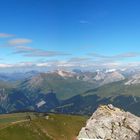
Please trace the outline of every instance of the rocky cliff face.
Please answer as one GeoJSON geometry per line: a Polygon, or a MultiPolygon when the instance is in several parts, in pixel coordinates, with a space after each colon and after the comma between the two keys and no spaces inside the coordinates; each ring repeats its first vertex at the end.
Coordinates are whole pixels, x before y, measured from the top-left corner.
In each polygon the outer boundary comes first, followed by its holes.
{"type": "Polygon", "coordinates": [[[116,108],[112,105],[107,105],[109,106],[100,106],[91,117],[87,122],[86,126],[82,128],[77,138],[78,140],[87,139],[94,139],[113,140],[140,140],[140,118],[128,112],[126,112],[120,109],[116,108]]]}

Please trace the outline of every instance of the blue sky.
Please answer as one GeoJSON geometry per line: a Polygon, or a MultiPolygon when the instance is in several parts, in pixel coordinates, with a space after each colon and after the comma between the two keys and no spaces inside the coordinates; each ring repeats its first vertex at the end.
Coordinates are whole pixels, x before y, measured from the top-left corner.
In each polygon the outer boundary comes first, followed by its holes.
{"type": "Polygon", "coordinates": [[[0,3],[0,51],[0,67],[31,66],[59,66],[69,67],[74,65],[83,67],[88,65],[93,66],[101,64],[108,66],[114,66],[125,63],[139,63],[140,57],[140,7],[139,9],[140,1],[138,0],[70,0],[1,0],[0,3]]]}

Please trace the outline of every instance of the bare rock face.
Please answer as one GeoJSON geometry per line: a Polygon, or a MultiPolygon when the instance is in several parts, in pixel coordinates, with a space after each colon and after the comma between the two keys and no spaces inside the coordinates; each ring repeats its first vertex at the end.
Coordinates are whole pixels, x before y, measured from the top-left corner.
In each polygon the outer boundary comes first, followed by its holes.
{"type": "Polygon", "coordinates": [[[94,139],[113,140],[140,140],[140,118],[128,112],[126,112],[118,108],[116,108],[112,105],[107,105],[109,106],[100,106],[95,112],[92,116],[87,122],[86,127],[82,128],[77,138],[78,140],[85,139],[94,139]]]}

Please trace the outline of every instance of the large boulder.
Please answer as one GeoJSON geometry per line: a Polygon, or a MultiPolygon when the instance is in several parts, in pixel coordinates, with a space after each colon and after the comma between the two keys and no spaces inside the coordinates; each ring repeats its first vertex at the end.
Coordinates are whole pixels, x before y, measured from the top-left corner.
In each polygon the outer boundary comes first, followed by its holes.
{"type": "Polygon", "coordinates": [[[128,112],[126,112],[120,109],[113,106],[113,105],[110,105],[106,106],[100,106],[95,112],[87,122],[86,126],[82,128],[77,138],[78,140],[87,139],[94,139],[113,140],[140,140],[140,118],[128,112]]]}

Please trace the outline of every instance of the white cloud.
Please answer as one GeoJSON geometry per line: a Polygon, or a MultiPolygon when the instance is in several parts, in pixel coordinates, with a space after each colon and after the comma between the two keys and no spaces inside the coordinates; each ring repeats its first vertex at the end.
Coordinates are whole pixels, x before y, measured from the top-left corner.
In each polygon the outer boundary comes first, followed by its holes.
{"type": "Polygon", "coordinates": [[[40,49],[30,47],[24,46],[18,46],[14,47],[15,51],[12,53],[15,54],[21,54],[26,57],[49,57],[60,56],[63,55],[61,56],[66,55],[71,55],[69,54],[64,52],[56,51],[48,51],[40,49]]]}
{"type": "Polygon", "coordinates": [[[99,61],[90,61],[82,63],[78,61],[79,62],[74,61],[76,62],[71,62],[68,60],[55,60],[43,61],[45,62],[37,60],[36,61],[22,62],[17,63],[13,64],[8,64],[0,63],[0,70],[4,69],[4,67],[7,71],[9,69],[7,68],[14,69],[18,69],[16,70],[20,69],[23,70],[23,68],[26,69],[30,69],[34,70],[37,69],[44,70],[42,69],[46,70],[45,69],[51,70],[60,69],[78,69],[76,68],[80,69],[91,70],[107,68],[115,68],[115,69],[131,67],[136,67],[140,66],[140,63],[136,62],[138,63],[130,63],[114,62],[106,62],[102,63],[99,61]]]}
{"type": "Polygon", "coordinates": [[[17,38],[18,39],[13,39],[8,41],[8,44],[13,46],[17,45],[21,45],[31,43],[33,41],[31,39],[17,38]]]}
{"type": "Polygon", "coordinates": [[[0,64],[0,68],[6,68],[13,67],[11,64],[0,64]]]}
{"type": "Polygon", "coordinates": [[[41,50],[37,49],[39,50],[34,50],[33,52],[25,54],[24,56],[29,57],[53,57],[57,56],[70,55],[70,54],[63,52],[55,51],[51,51],[41,50]]]}
{"type": "Polygon", "coordinates": [[[140,53],[138,52],[127,52],[125,53],[124,53],[116,55],[109,56],[95,53],[93,53],[87,54],[95,58],[104,59],[113,60],[111,59],[116,60],[127,58],[138,57],[140,57],[140,53]]]}
{"type": "Polygon", "coordinates": [[[86,62],[90,60],[91,60],[91,58],[85,57],[74,57],[70,59],[69,58],[69,62],[86,62]]]}
{"type": "Polygon", "coordinates": [[[37,64],[36,65],[36,66],[41,67],[50,67],[52,65],[48,63],[39,63],[37,64]]]}
{"type": "Polygon", "coordinates": [[[31,48],[33,47],[21,46],[17,46],[13,48],[15,49],[14,53],[17,54],[22,54],[29,53],[36,50],[37,49],[31,48]]]}
{"type": "Polygon", "coordinates": [[[4,33],[0,33],[0,38],[6,38],[15,36],[16,35],[4,33]]]}

